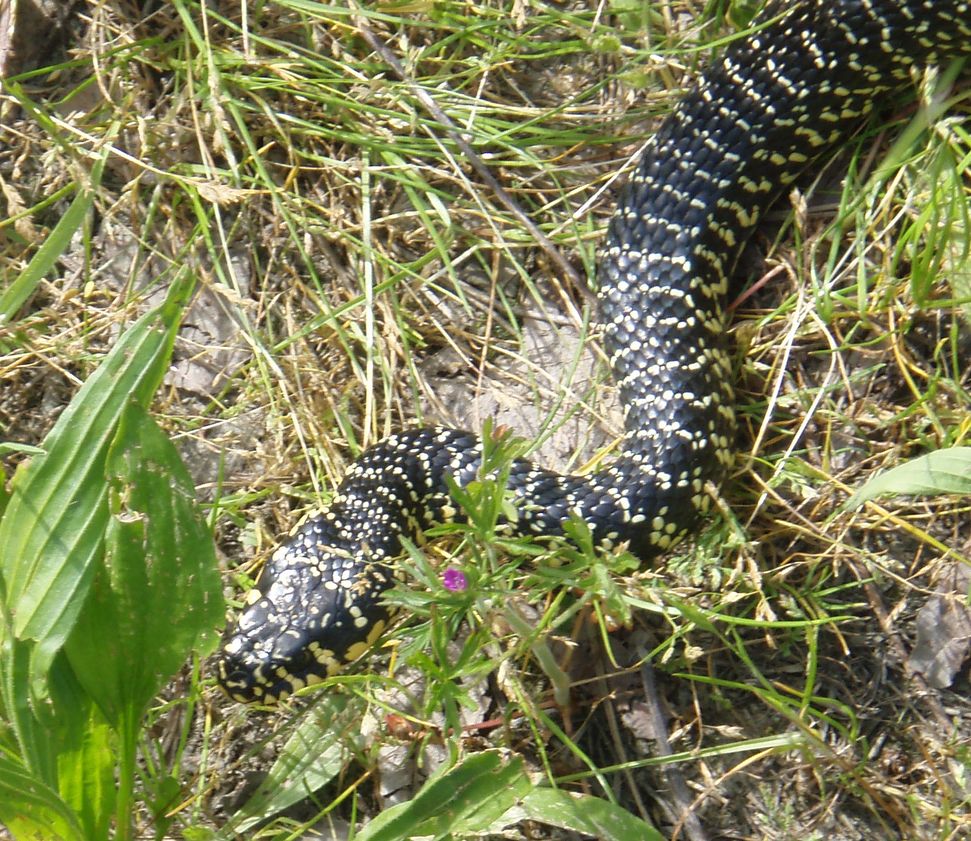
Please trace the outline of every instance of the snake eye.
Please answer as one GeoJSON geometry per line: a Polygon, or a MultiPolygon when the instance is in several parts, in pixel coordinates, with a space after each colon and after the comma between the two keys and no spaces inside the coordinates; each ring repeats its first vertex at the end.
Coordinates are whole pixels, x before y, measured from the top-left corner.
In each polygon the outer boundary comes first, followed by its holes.
{"type": "Polygon", "coordinates": [[[244,658],[239,657],[224,650],[217,663],[217,675],[219,684],[230,697],[241,703],[250,703],[260,700],[261,693],[255,671],[246,667],[244,658]]]}

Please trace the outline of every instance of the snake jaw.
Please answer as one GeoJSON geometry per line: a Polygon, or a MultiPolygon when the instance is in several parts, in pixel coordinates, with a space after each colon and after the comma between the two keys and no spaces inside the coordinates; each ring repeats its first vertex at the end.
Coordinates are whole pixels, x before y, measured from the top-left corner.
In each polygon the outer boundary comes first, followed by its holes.
{"type": "Polygon", "coordinates": [[[271,575],[274,565],[282,561],[279,550],[267,568],[268,586],[254,591],[226,640],[218,663],[218,680],[229,696],[239,702],[273,704],[282,701],[300,689],[334,675],[369,649],[387,623],[389,612],[379,599],[390,580],[377,562],[363,563],[344,550],[330,551],[315,547],[316,554],[302,563],[295,562],[294,555],[304,544],[304,534],[299,533],[280,549],[287,557],[285,567],[271,575]]]}

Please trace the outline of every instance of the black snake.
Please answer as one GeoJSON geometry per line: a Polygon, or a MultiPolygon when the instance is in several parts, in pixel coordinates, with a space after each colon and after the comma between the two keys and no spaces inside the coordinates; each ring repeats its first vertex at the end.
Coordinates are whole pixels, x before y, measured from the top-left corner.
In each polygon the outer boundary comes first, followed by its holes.
{"type": "MultiPolygon", "coordinates": [[[[601,253],[597,277],[604,341],[627,416],[621,455],[606,469],[588,476],[562,475],[518,460],[507,483],[517,501],[519,532],[558,536],[572,516],[587,522],[596,544],[606,550],[625,544],[645,563],[683,538],[709,506],[706,483],[719,480],[733,458],[734,412],[725,309],[728,278],[744,244],[765,210],[808,165],[839,145],[887,96],[914,87],[913,68],[971,51],[971,6],[955,0],[808,0],[792,3],[770,2],[754,23],[754,33],[728,47],[662,124],[620,198],[601,253]]],[[[302,524],[273,555],[225,644],[219,666],[221,684],[235,700],[272,702],[332,673],[367,649],[384,629],[388,615],[381,596],[393,581],[392,566],[404,536],[413,539],[421,529],[455,516],[445,476],[462,485],[477,477],[482,447],[474,434],[443,428],[423,428],[394,435],[365,452],[344,478],[329,508],[302,524]]]]}

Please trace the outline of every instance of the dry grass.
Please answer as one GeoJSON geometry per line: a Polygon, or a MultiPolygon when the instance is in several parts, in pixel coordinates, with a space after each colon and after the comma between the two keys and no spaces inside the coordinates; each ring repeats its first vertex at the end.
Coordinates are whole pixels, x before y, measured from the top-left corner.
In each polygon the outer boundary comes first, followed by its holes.
{"type": "MultiPolygon", "coordinates": [[[[157,414],[176,441],[208,504],[234,598],[295,518],[325,500],[356,454],[394,429],[431,420],[478,428],[490,416],[527,437],[538,459],[580,470],[607,453],[621,426],[590,323],[588,294],[568,276],[587,277],[619,177],[728,25],[690,2],[626,6],[387,3],[361,11],[370,29],[401,63],[408,78],[398,80],[361,35],[351,10],[304,0],[244,5],[173,0],[142,13],[126,3],[83,4],[70,50],[57,70],[22,79],[0,99],[0,184],[10,220],[0,227],[0,277],[14,279],[65,210],[72,183],[88,181],[95,156],[108,151],[94,210],[50,275],[0,335],[0,422],[5,440],[36,444],[127,320],[187,265],[202,282],[157,414]],[[544,250],[416,95],[418,89],[442,108],[506,193],[551,242],[544,250]]],[[[514,644],[501,609],[471,621],[477,657],[502,662],[491,679],[469,665],[415,689],[411,704],[380,692],[388,681],[351,675],[333,688],[376,728],[360,741],[360,722],[351,718],[346,770],[265,832],[280,839],[299,825],[364,819],[394,799],[380,781],[400,766],[419,784],[443,738],[461,752],[496,743],[520,752],[551,778],[570,779],[646,813],[679,837],[703,837],[678,814],[689,803],[709,838],[960,838],[969,833],[966,670],[951,688],[936,689],[909,668],[917,611],[953,566],[971,559],[968,499],[949,497],[886,502],[847,516],[837,510],[848,494],[882,467],[968,438],[970,334],[949,279],[967,273],[970,140],[957,120],[967,103],[957,101],[951,117],[891,148],[915,112],[906,104],[868,132],[764,226],[739,272],[743,281],[763,279],[738,308],[740,456],[720,514],[696,543],[655,571],[606,577],[603,603],[635,610],[636,634],[608,641],[597,620],[545,592],[556,576],[499,565],[490,585],[548,633],[514,644]],[[674,758],[661,764],[638,664],[654,651],[657,688],[674,758]],[[568,711],[551,705],[549,656],[575,683],[568,711]],[[393,728],[382,703],[413,719],[405,735],[393,728]],[[467,727],[462,738],[434,732],[454,715],[467,727]],[[686,783],[679,795],[662,770],[673,767],[686,783]],[[590,767],[622,766],[623,773],[595,774],[590,767]]],[[[227,703],[210,683],[186,671],[146,730],[146,791],[172,776],[172,832],[223,824],[306,712],[269,716],[227,703]]],[[[400,635],[433,645],[442,631],[426,623],[400,635]]],[[[401,662],[417,647],[404,641],[401,662]]]]}

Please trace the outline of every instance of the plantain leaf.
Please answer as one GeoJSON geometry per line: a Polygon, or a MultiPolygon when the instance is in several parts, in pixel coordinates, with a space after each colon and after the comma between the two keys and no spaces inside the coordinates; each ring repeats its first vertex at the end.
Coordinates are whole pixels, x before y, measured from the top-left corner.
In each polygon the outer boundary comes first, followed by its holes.
{"type": "Polygon", "coordinates": [[[418,836],[429,836],[436,839],[479,833],[485,831],[533,788],[526,774],[523,762],[519,757],[505,763],[497,751],[485,751],[468,756],[449,769],[430,778],[411,801],[384,810],[355,836],[356,841],[397,841],[418,836]]]}
{"type": "Polygon", "coordinates": [[[166,369],[183,306],[191,288],[189,283],[173,284],[165,304],[141,317],[125,332],[58,419],[42,445],[45,452],[19,468],[11,481],[10,497],[0,523],[0,574],[3,578],[12,634],[19,640],[35,640],[33,670],[35,690],[55,651],[63,644],[84,601],[93,574],[93,562],[102,550],[108,518],[105,460],[120,417],[131,399],[147,406],[166,369]]]}
{"type": "Polygon", "coordinates": [[[851,510],[878,496],[885,495],[910,495],[971,494],[971,447],[957,446],[928,453],[877,475],[854,493],[843,506],[844,510],[851,510]]]}
{"type": "Polygon", "coordinates": [[[15,838],[37,839],[54,839],[58,841],[84,841],[85,835],[74,814],[55,791],[40,781],[12,756],[0,752],[0,821],[15,838]]]}
{"type": "Polygon", "coordinates": [[[72,691],[65,693],[63,683],[51,693],[57,696],[57,708],[60,713],[49,722],[47,737],[57,741],[57,755],[56,760],[58,789],[65,802],[71,807],[83,826],[86,838],[107,838],[116,803],[116,783],[117,763],[115,754],[116,742],[109,726],[90,698],[84,695],[62,657],[57,657],[55,663],[63,663],[65,669],[51,669],[71,678],[72,691]],[[74,701],[74,707],[67,707],[70,701],[74,701]]]}
{"type": "Polygon", "coordinates": [[[522,802],[523,817],[542,823],[579,833],[613,841],[663,841],[664,837],[656,828],[617,805],[593,796],[577,794],[550,788],[536,788],[525,796],[522,802]]]}
{"type": "Polygon", "coordinates": [[[266,777],[244,805],[221,831],[220,838],[234,838],[306,797],[339,774],[349,759],[348,734],[353,735],[355,728],[359,736],[362,707],[356,698],[348,700],[347,696],[328,694],[321,695],[312,708],[306,711],[298,725],[286,742],[266,777]]]}
{"type": "Polygon", "coordinates": [[[224,621],[224,606],[212,537],[194,498],[194,485],[173,444],[141,406],[131,401],[122,415],[107,457],[109,519],[106,532],[104,565],[98,565],[90,593],[64,649],[79,681],[115,729],[122,730],[126,722],[136,723],[155,694],[182,665],[191,651],[216,646],[216,630],[224,621]]]}

